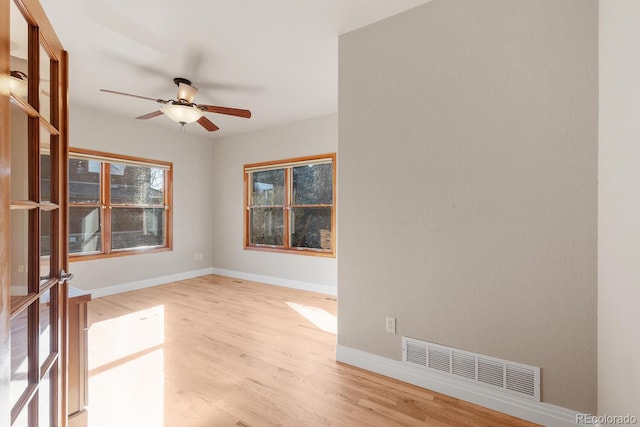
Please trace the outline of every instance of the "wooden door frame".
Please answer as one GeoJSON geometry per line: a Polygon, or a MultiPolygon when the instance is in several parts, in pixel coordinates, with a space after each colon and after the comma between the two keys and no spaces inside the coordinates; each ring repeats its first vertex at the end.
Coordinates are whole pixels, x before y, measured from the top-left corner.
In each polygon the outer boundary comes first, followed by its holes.
{"type": "MultiPolygon", "coordinates": [[[[11,265],[10,261],[11,197],[11,152],[9,76],[10,72],[10,6],[12,1],[23,11],[30,25],[37,25],[39,32],[39,43],[44,46],[50,57],[58,63],[57,86],[50,88],[52,93],[56,92],[58,103],[52,110],[50,120],[58,129],[58,152],[56,156],[59,162],[59,173],[52,179],[59,192],[58,215],[60,226],[55,232],[58,236],[56,249],[61,256],[55,261],[54,271],[63,269],[68,270],[66,213],[67,209],[67,169],[66,160],[68,153],[68,56],[56,34],[41,5],[39,0],[0,0],[0,426],[10,425],[11,417],[10,380],[11,376],[10,315],[11,311],[10,300],[11,265]]],[[[67,351],[67,292],[68,286],[66,282],[58,286],[58,307],[52,309],[58,311],[61,321],[57,339],[58,347],[58,407],[54,408],[60,427],[66,427],[67,423],[66,397],[67,393],[66,369],[67,351]]],[[[52,83],[56,79],[52,76],[52,83]]]]}
{"type": "Polygon", "coordinates": [[[10,228],[10,128],[9,81],[6,77],[10,73],[9,62],[10,41],[9,18],[9,0],[0,0],[0,425],[10,425],[10,341],[10,322],[9,318],[10,310],[10,265],[8,261],[10,252],[10,238],[7,232],[10,228]]]}

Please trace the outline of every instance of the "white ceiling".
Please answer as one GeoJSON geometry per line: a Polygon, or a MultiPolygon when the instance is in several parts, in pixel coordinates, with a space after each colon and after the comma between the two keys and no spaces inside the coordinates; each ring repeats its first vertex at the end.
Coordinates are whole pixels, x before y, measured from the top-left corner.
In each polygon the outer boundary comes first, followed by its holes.
{"type": "MultiPolygon", "coordinates": [[[[248,109],[253,113],[251,120],[215,114],[206,114],[221,129],[209,135],[215,137],[254,130],[331,113],[337,112],[338,36],[429,1],[427,0],[152,0],[40,0],[63,45],[70,55],[70,101],[72,105],[92,108],[130,118],[157,110],[159,105],[149,101],[99,92],[103,88],[155,98],[175,99],[176,90],[172,77],[186,77],[200,90],[195,100],[199,103],[248,109]]],[[[180,126],[163,116],[148,120],[148,126],[168,126],[178,131],[180,126]]],[[[191,123],[189,132],[207,134],[200,126],[191,123]]]]}

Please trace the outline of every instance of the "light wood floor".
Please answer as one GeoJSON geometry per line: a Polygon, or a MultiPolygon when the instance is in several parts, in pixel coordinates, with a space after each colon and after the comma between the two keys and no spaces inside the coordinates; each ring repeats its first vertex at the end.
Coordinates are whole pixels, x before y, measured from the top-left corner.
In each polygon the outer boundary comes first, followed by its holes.
{"type": "Polygon", "coordinates": [[[89,302],[89,427],[107,427],[318,426],[385,426],[534,426],[529,423],[464,402],[358,369],[335,361],[335,298],[329,296],[212,275],[97,299],[89,302]]]}

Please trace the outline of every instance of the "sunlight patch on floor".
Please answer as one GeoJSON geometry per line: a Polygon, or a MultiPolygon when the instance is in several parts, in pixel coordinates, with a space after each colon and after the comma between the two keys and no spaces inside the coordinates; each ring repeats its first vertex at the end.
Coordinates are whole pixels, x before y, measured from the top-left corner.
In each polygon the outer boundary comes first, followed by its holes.
{"type": "Polygon", "coordinates": [[[322,330],[333,334],[337,334],[337,320],[336,316],[319,307],[309,306],[293,302],[287,302],[288,305],[297,312],[311,322],[318,328],[322,330]]]}
{"type": "Polygon", "coordinates": [[[126,427],[131,426],[164,427],[164,306],[162,305],[95,323],[89,329],[89,396],[89,427],[126,427]]]}
{"type": "Polygon", "coordinates": [[[92,324],[89,333],[97,338],[91,340],[91,352],[89,360],[89,371],[93,370],[157,346],[164,343],[164,305],[154,307],[92,324]]]}

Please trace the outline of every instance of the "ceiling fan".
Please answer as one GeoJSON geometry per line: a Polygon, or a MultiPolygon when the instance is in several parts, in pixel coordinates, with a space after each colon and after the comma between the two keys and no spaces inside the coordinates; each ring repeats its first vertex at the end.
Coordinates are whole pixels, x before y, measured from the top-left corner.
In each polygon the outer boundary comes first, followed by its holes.
{"type": "Polygon", "coordinates": [[[194,103],[193,100],[198,91],[198,89],[192,85],[190,80],[179,77],[172,79],[178,87],[177,96],[177,100],[163,100],[105,89],[100,89],[100,91],[143,99],[152,101],[162,104],[159,110],[143,115],[136,117],[136,119],[148,119],[159,116],[164,114],[172,120],[179,123],[183,126],[188,123],[198,122],[204,128],[208,131],[215,131],[220,128],[203,115],[205,112],[222,114],[245,118],[251,118],[251,112],[248,110],[194,103]]]}

